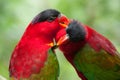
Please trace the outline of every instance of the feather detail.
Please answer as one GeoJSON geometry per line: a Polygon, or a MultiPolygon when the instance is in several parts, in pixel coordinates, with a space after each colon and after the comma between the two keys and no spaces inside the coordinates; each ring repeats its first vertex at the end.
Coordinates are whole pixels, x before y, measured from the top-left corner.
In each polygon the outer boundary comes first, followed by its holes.
{"type": "Polygon", "coordinates": [[[87,26],[86,26],[88,34],[88,37],[86,39],[90,46],[97,51],[101,51],[99,50],[103,49],[107,52],[112,55],[114,55],[118,54],[117,50],[116,49],[112,43],[106,38],[91,28],[87,26]]]}
{"type": "MultiPolygon", "coordinates": [[[[50,48],[47,53],[48,56],[46,61],[45,62],[44,67],[39,68],[41,67],[39,66],[37,66],[39,65],[35,63],[31,65],[32,67],[32,69],[28,69],[27,70],[26,66],[23,65],[24,68],[25,66],[26,69],[22,71],[24,72],[21,72],[21,76],[14,77],[16,76],[13,74],[12,75],[14,76],[11,76],[10,80],[58,80],[59,72],[59,66],[57,58],[53,50],[51,49],[53,48],[50,48]],[[32,73],[28,72],[28,73],[25,71],[27,71],[30,70],[35,73],[30,74],[32,73]],[[26,72],[27,74],[29,74],[29,77],[24,77],[27,75],[22,73],[25,73],[26,72]],[[37,71],[37,72],[34,71],[38,70],[37,71]]],[[[38,63],[40,60],[37,60],[38,63]]],[[[38,64],[40,65],[40,63],[38,64]]],[[[16,72],[15,74],[17,74],[16,72]]]]}
{"type": "Polygon", "coordinates": [[[91,47],[89,44],[86,44],[83,48],[76,53],[74,60],[74,65],[76,66],[74,66],[78,71],[78,73],[81,73],[82,72],[88,80],[120,80],[120,57],[116,55],[115,56],[111,55],[109,55],[106,51],[102,49],[101,51],[97,52],[92,48],[91,47]]]}

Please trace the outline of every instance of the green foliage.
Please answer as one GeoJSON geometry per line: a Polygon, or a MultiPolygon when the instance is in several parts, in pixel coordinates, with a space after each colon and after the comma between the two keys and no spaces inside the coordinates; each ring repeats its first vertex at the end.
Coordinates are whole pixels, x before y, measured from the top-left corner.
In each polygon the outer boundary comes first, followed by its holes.
{"type": "MultiPolygon", "coordinates": [[[[83,23],[95,28],[96,30],[111,40],[115,45],[118,49],[120,52],[120,33],[119,29],[120,21],[120,0],[78,0],[0,0],[0,29],[0,62],[0,74],[8,78],[8,68],[10,56],[12,52],[12,51],[22,35],[25,29],[34,16],[40,12],[41,11],[48,8],[54,8],[59,10],[64,14],[70,18],[72,18],[77,19],[83,23]]],[[[71,67],[69,63],[68,64],[64,58],[61,59],[61,55],[57,57],[59,57],[59,62],[63,62],[61,64],[61,71],[60,80],[78,80],[78,78],[75,72],[71,67]]]]}

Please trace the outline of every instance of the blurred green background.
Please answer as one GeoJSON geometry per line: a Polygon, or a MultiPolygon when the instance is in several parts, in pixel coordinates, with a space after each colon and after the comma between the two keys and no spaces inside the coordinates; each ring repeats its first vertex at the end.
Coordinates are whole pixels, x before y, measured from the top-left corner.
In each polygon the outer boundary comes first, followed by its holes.
{"type": "MultiPolygon", "coordinates": [[[[27,26],[34,16],[38,14],[39,12],[49,8],[53,8],[58,10],[67,16],[67,17],[76,19],[82,22],[83,23],[88,25],[92,27],[99,32],[105,36],[110,39],[117,48],[120,53],[120,0],[0,0],[0,74],[8,79],[9,75],[8,74],[8,68],[10,56],[15,46],[18,42],[27,26]]],[[[58,53],[57,54],[60,64],[60,75],[59,80],[80,80],[72,67],[65,59],[61,52],[57,50],[58,53]]]]}

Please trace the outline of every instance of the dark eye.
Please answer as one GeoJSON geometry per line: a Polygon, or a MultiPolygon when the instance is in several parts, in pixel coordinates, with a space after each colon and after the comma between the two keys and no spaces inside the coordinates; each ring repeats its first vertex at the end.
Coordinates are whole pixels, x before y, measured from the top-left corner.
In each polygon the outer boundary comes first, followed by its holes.
{"type": "Polygon", "coordinates": [[[56,20],[54,19],[57,18],[52,16],[47,19],[48,22],[53,22],[51,21],[56,20]]]}

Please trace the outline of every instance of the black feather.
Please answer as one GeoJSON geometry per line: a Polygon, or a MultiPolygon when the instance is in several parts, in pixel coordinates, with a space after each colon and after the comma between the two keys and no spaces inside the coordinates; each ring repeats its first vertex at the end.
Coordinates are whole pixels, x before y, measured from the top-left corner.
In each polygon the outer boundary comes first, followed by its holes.
{"type": "Polygon", "coordinates": [[[77,42],[81,40],[84,40],[85,38],[86,33],[84,28],[82,24],[75,20],[73,20],[68,26],[67,30],[66,28],[67,35],[68,35],[70,40],[74,42],[77,42]]]}
{"type": "Polygon", "coordinates": [[[55,18],[59,16],[60,12],[54,9],[49,9],[45,10],[38,14],[32,21],[33,24],[40,22],[43,22],[47,20],[50,21],[54,20],[55,18]]]}

